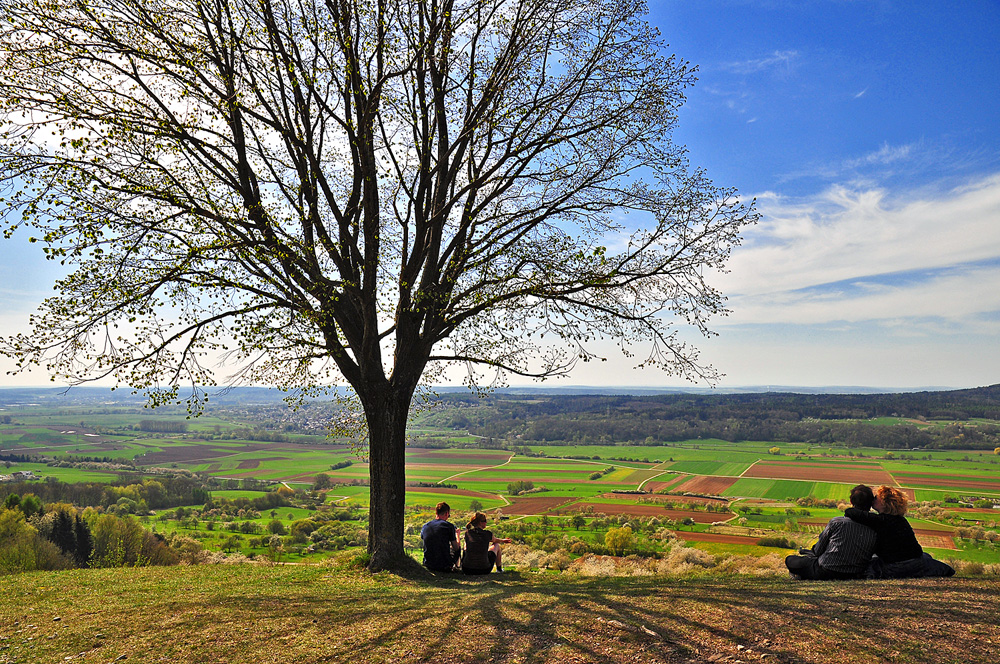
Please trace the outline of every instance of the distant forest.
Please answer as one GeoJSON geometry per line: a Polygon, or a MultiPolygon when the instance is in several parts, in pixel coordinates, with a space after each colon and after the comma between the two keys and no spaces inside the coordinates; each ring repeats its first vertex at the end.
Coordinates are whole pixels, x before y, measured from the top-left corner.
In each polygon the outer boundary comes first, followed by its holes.
{"type": "Polygon", "coordinates": [[[456,393],[441,396],[441,409],[428,418],[436,425],[468,430],[472,434],[492,440],[494,444],[516,440],[522,443],[534,441],[550,444],[612,444],[653,445],[702,438],[713,438],[736,442],[747,440],[845,445],[849,447],[985,449],[1000,447],[1000,425],[975,419],[1000,420],[1000,384],[988,387],[952,391],[854,395],[771,393],[712,395],[673,394],[652,396],[496,395],[481,399],[456,393]],[[891,426],[873,426],[868,420],[882,417],[898,417],[913,420],[891,426]],[[946,426],[924,426],[922,422],[949,421],[946,426]]]}

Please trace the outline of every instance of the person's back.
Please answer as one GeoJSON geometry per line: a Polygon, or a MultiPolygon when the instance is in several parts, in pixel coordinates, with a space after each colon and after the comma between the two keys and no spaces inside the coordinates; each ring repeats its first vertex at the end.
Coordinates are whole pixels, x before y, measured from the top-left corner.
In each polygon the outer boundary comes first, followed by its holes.
{"type": "Polygon", "coordinates": [[[510,538],[498,538],[490,531],[485,529],[487,518],[482,512],[475,512],[466,527],[465,536],[466,549],[462,561],[462,572],[468,575],[482,575],[489,574],[495,566],[497,573],[503,573],[500,543],[511,543],[510,538]]]}
{"type": "MultiPolygon", "coordinates": [[[[802,550],[802,555],[793,555],[786,557],[785,563],[791,574],[797,578],[812,579],[855,579],[864,576],[870,563],[876,544],[876,535],[874,530],[843,516],[832,518],[810,551],[802,550]]],[[[850,497],[852,505],[865,510],[869,509],[874,499],[873,491],[865,485],[858,485],[852,489],[850,497]]]]}
{"type": "Polygon", "coordinates": [[[814,551],[818,556],[818,563],[823,569],[840,575],[859,577],[863,575],[871,561],[871,557],[876,545],[876,535],[873,530],[846,517],[840,516],[830,520],[824,532],[826,537],[818,541],[814,551]]]}
{"type": "Polygon", "coordinates": [[[447,504],[442,502],[436,507],[436,518],[425,524],[420,532],[424,551],[423,562],[424,566],[433,571],[451,571],[458,560],[460,551],[457,539],[457,528],[447,520],[450,515],[450,508],[447,504]]]}
{"type": "Polygon", "coordinates": [[[873,504],[878,513],[872,513],[867,510],[853,508],[846,510],[845,515],[853,520],[873,529],[877,535],[876,553],[883,563],[895,563],[903,561],[922,558],[923,552],[909,523],[904,516],[907,510],[908,499],[902,491],[893,487],[882,485],[875,492],[876,498],[873,504]]]}
{"type": "Polygon", "coordinates": [[[482,570],[488,570],[492,568],[494,563],[489,558],[490,547],[493,539],[492,531],[474,528],[465,530],[465,553],[463,559],[463,568],[482,570]]]}

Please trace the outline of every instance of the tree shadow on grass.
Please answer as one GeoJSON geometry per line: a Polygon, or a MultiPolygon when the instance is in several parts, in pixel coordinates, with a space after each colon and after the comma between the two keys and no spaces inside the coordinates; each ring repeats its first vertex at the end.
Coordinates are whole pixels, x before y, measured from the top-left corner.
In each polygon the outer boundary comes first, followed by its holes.
{"type": "MultiPolygon", "coordinates": [[[[953,662],[987,661],[988,648],[1000,641],[1000,632],[993,617],[1000,586],[977,584],[972,588],[941,580],[878,582],[800,583],[784,579],[582,579],[570,577],[540,583],[513,575],[474,584],[461,583],[449,606],[439,610],[450,614],[443,633],[466,634],[469,652],[488,653],[487,661],[579,661],[602,662],[643,661],[716,661],[720,658],[766,659],[779,662],[843,662],[846,655],[878,661],[953,662]]],[[[446,637],[427,641],[421,661],[463,661],[446,637]]]]}
{"type": "Polygon", "coordinates": [[[351,570],[261,569],[173,572],[185,580],[172,586],[181,592],[163,593],[154,587],[165,578],[151,574],[126,577],[136,585],[126,594],[110,589],[92,602],[103,610],[59,623],[82,645],[97,630],[136,661],[153,661],[166,654],[174,662],[441,662],[595,662],[692,662],[725,661],[842,664],[846,661],[938,663],[993,661],[1000,634],[995,617],[1000,595],[1000,582],[978,579],[933,579],[901,581],[797,582],[786,578],[718,577],[683,578],[667,577],[589,578],[563,574],[510,573],[471,578],[458,575],[407,576],[373,575],[351,570]],[[124,619],[143,595],[149,595],[141,621],[124,619]]]}

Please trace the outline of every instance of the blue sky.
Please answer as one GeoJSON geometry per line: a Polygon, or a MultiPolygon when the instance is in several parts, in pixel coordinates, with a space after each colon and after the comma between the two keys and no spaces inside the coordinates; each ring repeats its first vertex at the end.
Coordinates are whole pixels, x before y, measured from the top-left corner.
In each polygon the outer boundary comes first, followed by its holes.
{"type": "MultiPolygon", "coordinates": [[[[692,165],[705,168],[718,185],[737,187],[745,198],[756,197],[762,220],[732,257],[731,271],[712,280],[729,298],[730,316],[715,320],[713,338],[685,335],[702,349],[702,358],[726,374],[720,387],[745,385],[911,387],[934,386],[970,387],[1000,382],[1000,3],[993,0],[963,0],[959,2],[829,0],[803,1],[653,0],[648,14],[676,55],[699,67],[698,82],[690,91],[674,138],[688,147],[692,165]]],[[[56,272],[21,242],[0,244],[0,332],[23,329],[26,316],[49,291],[56,272]]],[[[564,384],[683,385],[650,371],[636,371],[612,354],[608,363],[582,367],[564,384]]],[[[0,384],[44,384],[45,376],[0,377],[0,384]]]]}
{"type": "Polygon", "coordinates": [[[976,386],[1000,382],[1000,7],[994,0],[951,2],[658,0],[651,3],[649,16],[677,55],[699,66],[699,80],[682,111],[676,139],[689,147],[692,164],[705,167],[718,184],[737,187],[745,197],[756,197],[763,219],[733,256],[731,271],[714,282],[729,296],[730,315],[713,326],[720,336],[701,342],[704,357],[727,375],[720,385],[976,386]]]}

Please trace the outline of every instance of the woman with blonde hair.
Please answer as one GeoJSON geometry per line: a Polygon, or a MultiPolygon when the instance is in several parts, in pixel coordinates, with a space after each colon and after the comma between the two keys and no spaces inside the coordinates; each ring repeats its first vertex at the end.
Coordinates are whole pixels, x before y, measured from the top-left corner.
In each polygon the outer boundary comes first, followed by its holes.
{"type": "Polygon", "coordinates": [[[923,552],[908,521],[904,516],[907,510],[908,500],[903,492],[893,487],[883,485],[874,490],[875,498],[873,507],[878,513],[867,512],[853,507],[846,510],[845,516],[874,530],[877,536],[875,553],[883,563],[893,563],[922,557],[923,552]]]}
{"type": "Polygon", "coordinates": [[[487,518],[483,512],[476,512],[472,517],[466,527],[465,538],[466,545],[462,561],[462,571],[468,575],[482,575],[489,574],[495,565],[497,573],[503,573],[501,551],[499,544],[512,542],[510,538],[496,538],[491,531],[485,529],[487,518]]]}

